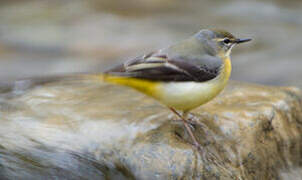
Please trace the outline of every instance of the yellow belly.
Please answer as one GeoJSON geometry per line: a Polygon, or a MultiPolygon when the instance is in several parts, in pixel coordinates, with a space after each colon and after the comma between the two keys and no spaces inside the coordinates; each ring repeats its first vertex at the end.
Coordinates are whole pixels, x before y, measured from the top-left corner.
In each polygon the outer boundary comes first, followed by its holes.
{"type": "Polygon", "coordinates": [[[184,111],[188,111],[206,103],[211,100],[219,94],[223,88],[223,86],[217,81],[210,81],[208,82],[201,83],[193,82],[189,82],[169,83],[161,84],[159,87],[160,91],[160,95],[157,99],[162,102],[166,105],[173,108],[184,111]]]}
{"type": "Polygon", "coordinates": [[[188,111],[208,102],[214,98],[223,90],[227,83],[229,79],[231,71],[231,63],[229,58],[224,58],[224,65],[221,70],[220,75],[213,79],[209,81],[203,82],[180,82],[162,83],[158,85],[158,88],[160,93],[157,99],[162,102],[166,105],[173,108],[184,111],[188,111]]]}
{"type": "Polygon", "coordinates": [[[104,76],[104,80],[108,82],[122,85],[131,87],[135,89],[156,99],[162,103],[170,107],[180,110],[184,111],[188,111],[208,102],[218,95],[222,91],[226,85],[230,76],[231,70],[231,66],[230,59],[226,58],[224,61],[224,65],[221,70],[220,75],[213,79],[209,81],[203,82],[157,82],[145,80],[134,78],[122,77],[106,75],[104,76]]]}

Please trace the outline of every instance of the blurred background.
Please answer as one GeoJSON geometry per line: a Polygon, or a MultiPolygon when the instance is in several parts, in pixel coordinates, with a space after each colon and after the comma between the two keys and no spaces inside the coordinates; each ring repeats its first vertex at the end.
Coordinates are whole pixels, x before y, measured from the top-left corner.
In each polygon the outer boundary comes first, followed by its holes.
{"type": "Polygon", "coordinates": [[[188,37],[203,28],[218,28],[228,30],[238,37],[247,38],[253,38],[252,42],[236,47],[232,53],[233,67],[232,79],[271,85],[297,86],[302,87],[302,57],[302,0],[272,0],[268,1],[256,0],[221,0],[217,1],[209,0],[197,1],[189,0],[185,1],[181,0],[86,0],[1,0],[0,5],[0,82],[10,82],[17,79],[83,72],[100,72],[118,63],[153,50],[166,46],[188,37]]]}

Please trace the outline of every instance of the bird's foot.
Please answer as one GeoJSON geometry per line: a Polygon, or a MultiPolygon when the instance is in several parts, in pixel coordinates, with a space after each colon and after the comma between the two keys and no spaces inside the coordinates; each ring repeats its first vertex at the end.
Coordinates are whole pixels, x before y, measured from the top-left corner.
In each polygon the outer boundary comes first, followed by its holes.
{"type": "Polygon", "coordinates": [[[187,115],[187,120],[189,121],[193,121],[193,122],[198,120],[198,119],[193,113],[189,113],[189,112],[185,115],[187,115]]]}
{"type": "MultiPolygon", "coordinates": [[[[194,130],[196,129],[196,122],[189,120],[185,120],[185,121],[190,127],[191,128],[194,130]]],[[[177,122],[179,122],[183,123],[184,120],[182,119],[174,118],[173,120],[177,122]]]]}

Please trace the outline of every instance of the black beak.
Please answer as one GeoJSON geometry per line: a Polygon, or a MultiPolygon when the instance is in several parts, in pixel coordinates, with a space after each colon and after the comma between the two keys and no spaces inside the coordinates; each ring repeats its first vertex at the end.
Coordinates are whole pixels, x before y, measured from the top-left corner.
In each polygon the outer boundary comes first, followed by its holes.
{"type": "Polygon", "coordinates": [[[236,39],[235,42],[236,43],[238,44],[250,41],[253,39],[245,38],[247,39],[236,39]]]}

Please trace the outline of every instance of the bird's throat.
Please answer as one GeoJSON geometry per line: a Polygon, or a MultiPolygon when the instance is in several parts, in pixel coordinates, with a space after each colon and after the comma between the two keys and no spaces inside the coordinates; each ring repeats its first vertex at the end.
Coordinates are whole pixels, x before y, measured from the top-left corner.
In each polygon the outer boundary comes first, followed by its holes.
{"type": "Polygon", "coordinates": [[[226,81],[223,83],[227,83],[227,82],[230,77],[232,68],[231,63],[231,61],[229,57],[227,57],[223,59],[223,63],[224,65],[223,69],[222,74],[221,74],[224,81],[226,81]]]}

